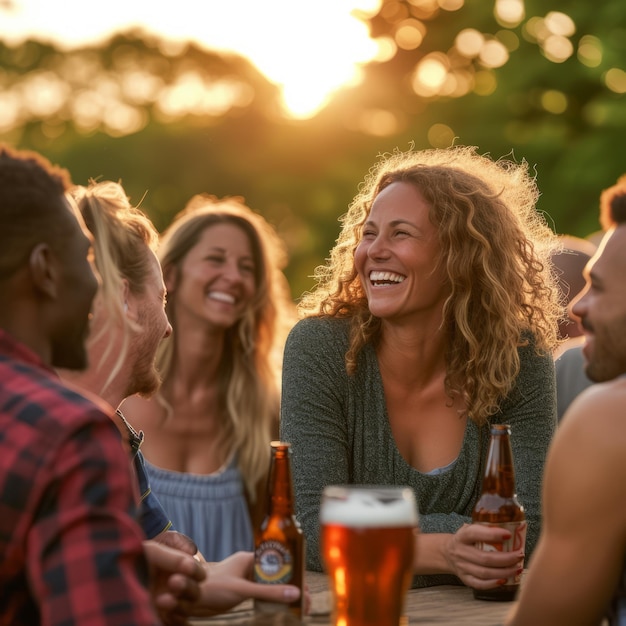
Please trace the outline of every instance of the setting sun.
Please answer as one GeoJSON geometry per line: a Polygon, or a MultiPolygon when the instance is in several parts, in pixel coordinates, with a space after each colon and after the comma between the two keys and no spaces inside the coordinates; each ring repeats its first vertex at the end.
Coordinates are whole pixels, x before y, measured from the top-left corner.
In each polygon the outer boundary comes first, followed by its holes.
{"type": "Polygon", "coordinates": [[[372,15],[380,8],[381,0],[318,0],[312,3],[299,0],[281,0],[230,2],[183,0],[168,3],[161,0],[109,0],[105,10],[92,11],[80,0],[65,0],[61,6],[48,0],[8,0],[0,6],[0,36],[6,43],[18,43],[29,37],[37,37],[68,49],[101,41],[113,33],[137,27],[147,32],[160,35],[173,42],[192,41],[211,50],[234,52],[246,57],[271,81],[281,89],[286,112],[295,118],[311,117],[324,106],[334,91],[359,79],[360,66],[378,56],[378,45],[370,38],[366,25],[355,16],[357,11],[362,15],[372,15]]]}

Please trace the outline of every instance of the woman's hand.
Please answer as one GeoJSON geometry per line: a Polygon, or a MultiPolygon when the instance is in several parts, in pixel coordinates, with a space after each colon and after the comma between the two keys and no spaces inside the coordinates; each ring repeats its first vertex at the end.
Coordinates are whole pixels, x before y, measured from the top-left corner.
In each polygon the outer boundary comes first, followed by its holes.
{"type": "MultiPolygon", "coordinates": [[[[219,562],[206,564],[208,571],[207,580],[201,584],[201,597],[195,605],[192,614],[197,617],[211,615],[226,611],[247,599],[252,598],[288,604],[300,598],[300,592],[298,588],[292,585],[271,585],[256,583],[250,580],[255,556],[250,552],[238,552],[219,562]]],[[[305,590],[305,612],[309,612],[310,596],[305,590]]]]}
{"type": "Polygon", "coordinates": [[[443,548],[443,555],[451,572],[461,579],[464,584],[470,587],[478,589],[487,589],[496,587],[505,583],[507,579],[520,573],[524,566],[524,554],[523,550],[504,552],[496,550],[486,552],[475,546],[479,543],[487,543],[496,544],[511,539],[511,533],[507,530],[497,527],[492,527],[480,524],[465,524],[455,534],[447,535],[448,539],[443,548]]]}
{"type": "MultiPolygon", "coordinates": [[[[184,626],[190,617],[205,617],[224,612],[249,598],[289,604],[300,598],[300,590],[292,585],[271,585],[256,583],[251,580],[254,557],[252,552],[238,552],[219,562],[208,563],[190,554],[193,550],[190,544],[178,545],[178,541],[168,541],[159,536],[159,541],[144,541],[144,551],[151,567],[151,588],[153,600],[161,618],[166,626],[184,626]]],[[[304,610],[308,612],[310,604],[310,595],[305,588],[304,610]]],[[[172,536],[167,539],[179,539],[172,536]]]]}

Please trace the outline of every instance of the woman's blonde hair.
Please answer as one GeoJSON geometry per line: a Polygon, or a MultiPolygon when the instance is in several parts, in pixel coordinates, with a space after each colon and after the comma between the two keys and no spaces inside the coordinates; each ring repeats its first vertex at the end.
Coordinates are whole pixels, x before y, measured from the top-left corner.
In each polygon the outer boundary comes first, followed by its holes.
{"type": "MultiPolygon", "coordinates": [[[[101,282],[98,297],[108,313],[108,323],[97,328],[88,341],[96,342],[110,331],[110,324],[119,324],[124,334],[122,347],[100,393],[104,392],[117,375],[126,357],[132,330],[139,330],[138,326],[132,324],[124,314],[122,293],[124,280],[128,283],[129,290],[135,294],[142,294],[153,270],[150,252],[156,249],[158,242],[158,233],[151,221],[137,208],[132,206],[121,184],[109,181],[96,182],[91,180],[87,187],[76,186],[71,189],[71,194],[77,204],[87,227],[93,235],[95,263],[101,278],[101,282]]],[[[110,352],[117,347],[110,343],[99,362],[93,366],[99,368],[103,367],[110,352]]]]}
{"type": "MultiPolygon", "coordinates": [[[[247,207],[241,198],[234,197],[221,199],[208,195],[198,195],[191,199],[163,234],[157,253],[166,276],[174,271],[177,275],[188,252],[194,247],[205,230],[217,224],[231,224],[242,230],[249,240],[255,267],[255,293],[250,305],[240,320],[226,332],[225,343],[219,370],[219,408],[225,419],[222,443],[230,450],[236,450],[248,497],[254,504],[258,483],[267,475],[270,457],[270,440],[277,435],[282,349],[286,335],[295,318],[295,307],[291,301],[288,284],[282,270],[286,263],[286,249],[273,228],[264,218],[247,207]]],[[[172,373],[176,338],[175,291],[168,298],[166,310],[173,329],[171,341],[162,342],[157,353],[157,366],[164,382],[172,373]]],[[[156,397],[170,411],[167,400],[160,391],[156,397]]]]}
{"type": "Polygon", "coordinates": [[[518,347],[532,340],[538,352],[550,352],[557,343],[557,320],[562,312],[550,256],[558,244],[556,236],[535,208],[539,194],[534,178],[529,175],[527,163],[503,159],[496,160],[477,154],[475,147],[457,146],[453,148],[400,152],[384,155],[369,173],[347,212],[341,219],[342,229],[327,264],[316,269],[317,284],[313,291],[304,295],[299,305],[300,314],[351,318],[350,346],[346,356],[347,372],[354,373],[359,352],[367,342],[377,342],[382,321],[370,314],[365,293],[354,266],[354,254],[361,237],[361,230],[377,194],[396,181],[416,186],[430,205],[429,221],[436,227],[441,252],[438,261],[447,275],[450,291],[443,308],[442,328],[446,338],[446,392],[452,398],[460,393],[471,419],[480,424],[485,423],[512,389],[520,366],[518,347]]]}

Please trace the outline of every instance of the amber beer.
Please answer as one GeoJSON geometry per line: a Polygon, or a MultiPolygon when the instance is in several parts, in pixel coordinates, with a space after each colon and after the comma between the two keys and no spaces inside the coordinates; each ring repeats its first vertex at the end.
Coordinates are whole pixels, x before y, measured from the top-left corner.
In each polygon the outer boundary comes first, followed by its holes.
{"type": "Polygon", "coordinates": [[[405,596],[411,582],[418,516],[412,489],[401,487],[330,486],[325,488],[320,512],[322,557],[329,577],[333,598],[333,622],[335,626],[398,626],[403,612],[405,596]]]}
{"type": "MultiPolygon", "coordinates": [[[[474,508],[472,516],[472,522],[505,528],[511,532],[511,540],[495,543],[481,543],[477,546],[484,550],[514,551],[522,549],[525,543],[526,531],[525,515],[523,507],[517,499],[515,484],[515,476],[510,438],[510,426],[505,424],[493,424],[490,430],[490,442],[481,495],[474,508]]],[[[474,597],[483,600],[510,601],[514,599],[521,581],[521,574],[507,580],[505,584],[491,589],[483,590],[473,589],[474,597]]]]}
{"type": "Polygon", "coordinates": [[[270,445],[272,454],[268,486],[268,507],[267,514],[255,535],[255,552],[254,577],[256,582],[268,584],[290,584],[299,587],[301,592],[300,598],[290,604],[286,604],[255,600],[255,609],[260,612],[269,613],[289,611],[301,620],[303,613],[304,591],[305,543],[302,530],[295,516],[295,503],[290,461],[291,448],[288,442],[272,441],[270,445]]]}

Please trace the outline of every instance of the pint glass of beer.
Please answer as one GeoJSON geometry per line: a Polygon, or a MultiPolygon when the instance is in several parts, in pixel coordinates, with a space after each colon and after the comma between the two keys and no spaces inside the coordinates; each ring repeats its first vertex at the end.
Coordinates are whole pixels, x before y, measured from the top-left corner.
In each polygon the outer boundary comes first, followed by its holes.
{"type": "Polygon", "coordinates": [[[324,489],[320,511],[322,558],[328,575],[333,601],[333,625],[338,626],[398,626],[403,612],[405,597],[411,581],[418,515],[413,491],[407,487],[345,485],[347,486],[328,486],[324,489]]]}

